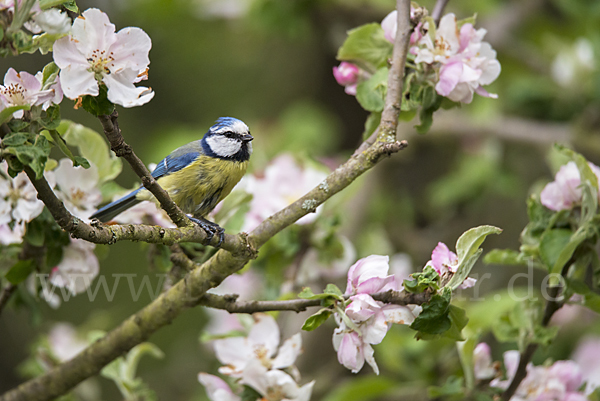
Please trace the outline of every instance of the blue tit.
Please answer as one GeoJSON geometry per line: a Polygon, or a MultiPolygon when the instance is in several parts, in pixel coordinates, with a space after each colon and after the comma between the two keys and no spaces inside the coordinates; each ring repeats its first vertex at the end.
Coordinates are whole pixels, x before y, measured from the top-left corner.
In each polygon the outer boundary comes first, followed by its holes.
{"type": "MultiPolygon", "coordinates": [[[[162,188],[166,190],[174,202],[186,213],[192,215],[191,220],[200,225],[207,233],[210,241],[215,234],[219,234],[221,244],[224,238],[224,230],[216,224],[205,219],[206,215],[223,199],[228,195],[246,172],[252,150],[252,138],[248,126],[243,122],[233,117],[221,117],[208,131],[203,138],[180,147],[158,163],[152,174],[162,188]]],[[[155,200],[154,196],[144,188],[140,188],[100,209],[90,217],[105,222],[109,221],[122,212],[144,200],[155,200]]]]}

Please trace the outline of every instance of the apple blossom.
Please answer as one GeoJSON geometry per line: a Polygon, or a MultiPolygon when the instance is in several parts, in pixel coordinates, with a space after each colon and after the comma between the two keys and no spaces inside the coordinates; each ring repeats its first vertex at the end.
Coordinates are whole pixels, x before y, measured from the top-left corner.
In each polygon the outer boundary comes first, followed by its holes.
{"type": "Polygon", "coordinates": [[[6,174],[7,166],[7,162],[2,161],[0,165],[0,243],[5,245],[21,242],[25,231],[25,223],[29,222],[39,215],[43,212],[44,203],[37,199],[37,192],[24,172],[19,173],[15,178],[11,178],[6,174]]]}
{"type": "MultiPolygon", "coordinates": [[[[394,43],[397,31],[397,10],[393,10],[382,20],[381,24],[384,34],[385,39],[392,43],[394,43]]],[[[411,34],[410,41],[411,45],[416,43],[422,37],[421,30],[423,24],[420,20],[419,22],[411,34]]],[[[410,12],[410,16],[411,20],[415,17],[415,10],[411,4],[410,12]]]]}
{"type": "Polygon", "coordinates": [[[333,74],[338,84],[345,87],[345,91],[347,94],[355,96],[356,95],[357,87],[358,80],[360,75],[360,71],[359,67],[354,64],[348,62],[342,61],[338,67],[333,66],[333,74]]]}
{"type": "Polygon", "coordinates": [[[253,315],[255,322],[247,337],[231,337],[214,341],[214,345],[217,359],[225,365],[219,368],[219,372],[233,377],[241,377],[249,362],[256,359],[263,365],[270,369],[280,369],[292,367],[301,350],[301,337],[299,332],[288,339],[279,348],[280,338],[279,329],[274,318],[265,314],[257,313],[253,315]]]}
{"type": "Polygon", "coordinates": [[[585,392],[588,396],[598,388],[600,388],[600,337],[589,336],[582,339],[573,353],[572,358],[581,369],[582,376],[582,380],[586,382],[585,392]]]}
{"type": "Polygon", "coordinates": [[[234,393],[226,382],[220,378],[216,376],[205,373],[199,373],[198,378],[199,382],[205,387],[208,397],[212,401],[241,401],[241,397],[235,394],[234,393]]]}
{"type": "MultiPolygon", "coordinates": [[[[243,177],[239,187],[253,195],[249,211],[246,215],[242,231],[251,231],[268,217],[292,203],[324,180],[328,174],[308,166],[302,167],[298,165],[291,155],[285,154],[277,157],[267,166],[262,177],[256,175],[243,177]]],[[[310,213],[298,220],[296,224],[311,224],[317,217],[321,207],[318,207],[315,213],[310,213]]]]}
{"type": "MultiPolygon", "coordinates": [[[[580,173],[575,162],[571,161],[559,169],[555,176],[555,180],[547,184],[542,191],[540,195],[540,200],[543,205],[552,210],[557,211],[570,209],[581,202],[582,198],[581,181],[580,173]]],[[[600,184],[600,168],[592,163],[587,163],[598,179],[600,184]]]]}
{"type": "Polygon", "coordinates": [[[50,347],[50,349],[56,358],[61,362],[68,361],[78,354],[87,347],[88,343],[80,338],[79,338],[75,329],[70,323],[58,323],[53,326],[48,335],[48,340],[50,347]]]}
{"type": "Polygon", "coordinates": [[[288,374],[278,369],[269,370],[262,364],[258,360],[254,359],[249,362],[247,368],[244,370],[241,383],[250,386],[262,396],[262,400],[269,401],[306,401],[310,400],[312,389],[314,385],[313,381],[301,387],[299,387],[295,380],[288,374]]]}
{"type": "MultiPolygon", "coordinates": [[[[511,400],[515,401],[538,400],[577,401],[583,401],[588,400],[586,396],[577,390],[583,385],[583,376],[580,368],[574,361],[568,360],[560,360],[549,366],[534,366],[531,362],[527,366],[527,375],[519,385],[511,400]]],[[[520,357],[518,351],[506,351],[504,357],[507,380],[495,379],[491,381],[490,386],[505,390],[510,384],[516,372],[520,357]]]]}
{"type": "Polygon", "coordinates": [[[76,216],[85,220],[96,210],[96,206],[101,202],[102,198],[98,185],[99,179],[97,169],[94,165],[90,165],[90,168],[86,169],[80,166],[74,167],[71,160],[65,158],[60,160],[58,167],[53,171],[59,191],[57,191],[57,196],[64,202],[67,209],[76,216]]]}
{"type": "MultiPolygon", "coordinates": [[[[448,249],[448,247],[440,241],[432,253],[432,259],[427,262],[426,266],[430,266],[441,276],[448,274],[452,274],[456,273],[458,266],[458,258],[456,254],[448,249]]],[[[469,288],[475,285],[477,279],[471,278],[466,278],[460,286],[461,289],[469,288]]]]}
{"type": "MultiPolygon", "coordinates": [[[[442,18],[435,32],[435,38],[431,33],[420,38],[411,52],[416,54],[415,63],[424,63],[439,67],[439,78],[435,88],[437,93],[456,102],[471,103],[474,92],[482,96],[496,98],[498,95],[490,94],[481,86],[491,84],[500,74],[500,65],[496,58],[496,53],[487,42],[482,42],[486,29],[475,30],[472,24],[466,23],[458,28],[455,14],[449,13],[442,18]]],[[[428,23],[424,23],[424,29],[428,31],[428,23]]]]}
{"type": "Polygon", "coordinates": [[[55,8],[52,8],[45,10],[38,13],[33,16],[33,21],[39,28],[39,32],[43,31],[52,34],[66,34],[71,28],[71,20],[65,12],[55,8]]]}
{"type": "Polygon", "coordinates": [[[491,352],[488,344],[484,343],[479,343],[475,348],[473,352],[473,367],[475,379],[482,380],[492,379],[496,374],[496,370],[492,362],[491,352]]]}
{"type": "Polygon", "coordinates": [[[66,288],[74,295],[84,292],[90,286],[92,281],[99,274],[99,262],[94,252],[95,244],[79,239],[71,239],[70,244],[63,248],[63,259],[57,266],[53,268],[50,277],[50,283],[55,286],[61,288],[66,288]]]}
{"type": "Polygon", "coordinates": [[[100,10],[92,8],[85,11],[74,22],[69,36],[56,40],[53,49],[54,60],[60,69],[60,80],[65,95],[72,100],[85,95],[98,96],[100,83],[106,85],[108,100],[124,107],[131,107],[143,105],[152,99],[154,95],[150,88],[133,86],[144,76],[150,62],[148,56],[151,46],[151,39],[141,28],[132,27],[124,28],[115,34],[115,27],[109,20],[108,16],[100,10]]]}
{"type": "Polygon", "coordinates": [[[348,272],[346,292],[346,295],[366,293],[364,294],[371,294],[391,289],[398,290],[395,276],[387,274],[389,267],[389,256],[371,255],[361,259],[351,266],[348,272]]]}
{"type": "MultiPolygon", "coordinates": [[[[13,68],[9,68],[4,78],[4,85],[0,85],[0,110],[8,107],[29,105],[32,106],[45,104],[45,109],[52,103],[60,103],[63,97],[57,98],[57,92],[55,88],[42,89],[41,75],[33,75],[25,71],[17,72],[13,68]]],[[[21,118],[24,114],[24,110],[19,110],[13,113],[13,118],[21,118]]]]}

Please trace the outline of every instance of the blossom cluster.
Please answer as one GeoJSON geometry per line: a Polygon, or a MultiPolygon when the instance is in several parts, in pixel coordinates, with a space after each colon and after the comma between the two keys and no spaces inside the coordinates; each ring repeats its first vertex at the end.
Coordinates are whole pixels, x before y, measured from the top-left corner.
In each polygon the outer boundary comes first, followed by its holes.
{"type": "Polygon", "coordinates": [[[349,268],[345,295],[349,295],[350,303],[346,306],[344,311],[339,311],[335,316],[339,327],[335,329],[333,336],[333,344],[338,356],[338,360],[341,364],[355,373],[361,370],[366,361],[378,375],[379,370],[375,360],[372,345],[381,343],[393,323],[410,325],[421,311],[421,307],[414,305],[407,306],[393,305],[387,305],[372,298],[371,294],[392,290],[397,291],[399,286],[396,276],[388,275],[389,267],[389,256],[372,255],[358,261],[349,268]]]}
{"type": "MultiPolygon", "coordinates": [[[[539,400],[576,401],[587,401],[586,393],[580,391],[585,381],[584,372],[576,361],[568,360],[558,360],[551,365],[543,366],[534,366],[531,362],[527,366],[527,372],[526,376],[519,385],[511,401],[539,400]]],[[[474,359],[474,369],[475,377],[480,380],[491,380],[490,387],[506,390],[515,376],[520,358],[519,351],[508,351],[504,353],[504,363],[506,371],[506,380],[501,379],[497,370],[497,365],[493,365],[489,345],[481,343],[475,348],[474,359]]]]}
{"type": "MultiPolygon", "coordinates": [[[[42,106],[45,111],[51,104],[59,104],[63,98],[63,94],[70,99],[81,101],[82,96],[99,96],[101,87],[106,87],[108,101],[126,107],[142,106],[153,98],[154,92],[148,87],[136,87],[135,84],[148,78],[149,54],[151,46],[151,39],[141,28],[131,27],[125,28],[117,32],[107,15],[98,9],[88,9],[71,24],[70,18],[58,9],[49,9],[42,12],[37,1],[31,11],[32,17],[28,22],[27,28],[34,33],[45,32],[63,36],[55,41],[53,47],[53,60],[60,69],[58,79],[42,86],[42,73],[32,75],[24,71],[18,73],[10,67],[4,78],[4,85],[0,85],[0,111],[5,108],[16,106],[42,106]]],[[[14,2],[10,0],[0,3],[0,9],[14,10],[14,2]]],[[[13,118],[23,118],[23,110],[18,110],[13,114],[13,118]]]]}
{"type": "MultiPolygon", "coordinates": [[[[456,273],[458,266],[458,256],[453,252],[443,243],[440,241],[432,253],[432,259],[425,265],[430,266],[441,276],[456,273]]],[[[464,289],[469,288],[475,285],[476,279],[467,277],[461,284],[459,288],[464,289]]]]}
{"type": "MultiPolygon", "coordinates": [[[[547,184],[543,189],[540,195],[541,204],[554,211],[567,210],[581,203],[583,195],[581,187],[581,179],[580,172],[575,162],[571,161],[561,167],[555,176],[555,180],[547,184]]],[[[600,187],[600,168],[592,163],[588,163],[589,167],[596,176],[600,187]]]]}
{"type": "MultiPolygon", "coordinates": [[[[219,372],[234,379],[237,384],[250,387],[266,400],[273,401],[287,400],[294,401],[309,401],[314,381],[302,386],[297,384],[300,378],[298,370],[294,365],[295,361],[302,349],[301,337],[298,333],[288,339],[280,346],[280,334],[278,325],[270,315],[257,313],[253,315],[255,322],[246,337],[231,337],[215,341],[214,346],[217,358],[225,366],[219,367],[219,372]]],[[[224,380],[216,376],[205,373],[200,373],[198,379],[206,388],[209,398],[213,401],[238,401],[242,399],[224,380]]]]}
{"type": "MultiPolygon", "coordinates": [[[[238,186],[253,196],[242,230],[250,232],[264,220],[276,212],[284,208],[321,183],[326,177],[327,173],[308,166],[300,166],[290,154],[283,154],[274,159],[266,168],[262,176],[253,175],[244,177],[238,186]]],[[[298,220],[296,224],[308,224],[314,222],[321,208],[317,208],[315,213],[310,213],[298,220]]]]}
{"type": "MultiPolygon", "coordinates": [[[[500,75],[500,64],[496,58],[496,53],[489,43],[482,41],[486,33],[485,29],[475,29],[472,23],[468,22],[460,24],[453,13],[449,13],[442,18],[437,29],[430,20],[418,23],[410,38],[410,52],[414,59],[414,69],[433,81],[437,93],[455,102],[470,103],[475,93],[485,97],[497,98],[497,95],[488,93],[483,87],[492,83],[500,75]],[[435,71],[433,75],[428,71],[435,71]]],[[[356,96],[356,88],[361,79],[369,75],[354,64],[344,61],[338,67],[334,67],[334,76],[338,83],[345,87],[346,93],[356,96]]],[[[393,11],[385,17],[381,24],[386,39],[393,43],[397,29],[397,11],[393,11]]],[[[415,10],[411,8],[411,16],[414,16],[415,10]]]]}

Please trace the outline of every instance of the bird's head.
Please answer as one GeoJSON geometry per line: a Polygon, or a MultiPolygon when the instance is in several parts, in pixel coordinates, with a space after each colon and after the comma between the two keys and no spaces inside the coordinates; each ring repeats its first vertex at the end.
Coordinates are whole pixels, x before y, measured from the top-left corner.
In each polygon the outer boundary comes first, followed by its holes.
{"type": "Polygon", "coordinates": [[[210,156],[229,160],[240,161],[247,161],[252,153],[252,147],[251,142],[253,138],[247,125],[240,120],[230,117],[220,117],[217,121],[209,130],[205,135],[202,141],[205,152],[210,156]]]}

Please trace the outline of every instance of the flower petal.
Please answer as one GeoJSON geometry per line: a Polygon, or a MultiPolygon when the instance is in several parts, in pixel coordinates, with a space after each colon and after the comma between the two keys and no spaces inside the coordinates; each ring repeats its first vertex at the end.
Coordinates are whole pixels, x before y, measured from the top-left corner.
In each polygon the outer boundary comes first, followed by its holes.
{"type": "MultiPolygon", "coordinates": [[[[133,83],[137,76],[137,71],[129,69],[124,69],[118,73],[106,75],[103,80],[108,89],[107,97],[111,102],[122,106],[128,108],[142,105],[150,101],[154,96],[154,92],[150,89],[146,87],[135,87],[133,83]]],[[[63,84],[63,90],[65,89],[63,84]]]]}
{"type": "Polygon", "coordinates": [[[59,76],[61,87],[65,96],[72,100],[76,99],[80,96],[87,95],[97,96],[99,92],[98,84],[94,77],[93,73],[87,70],[87,68],[76,65],[71,65],[61,69],[59,76]]]}
{"type": "Polygon", "coordinates": [[[290,338],[285,341],[279,349],[277,356],[273,359],[272,364],[272,368],[279,369],[286,368],[294,364],[298,356],[302,350],[302,341],[300,333],[297,333],[290,338]]]}
{"type": "Polygon", "coordinates": [[[120,30],[116,35],[118,40],[110,47],[111,55],[115,58],[114,67],[109,67],[113,73],[125,68],[131,68],[137,72],[146,69],[150,62],[148,55],[152,45],[151,40],[147,33],[141,29],[136,27],[129,27],[120,30]]]}
{"type": "Polygon", "coordinates": [[[107,51],[109,48],[117,39],[115,32],[115,26],[110,21],[107,14],[95,8],[85,10],[82,15],[75,19],[71,32],[72,39],[75,39],[77,48],[87,57],[95,50],[102,51],[107,51]]]}

